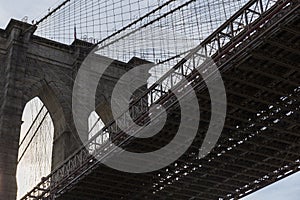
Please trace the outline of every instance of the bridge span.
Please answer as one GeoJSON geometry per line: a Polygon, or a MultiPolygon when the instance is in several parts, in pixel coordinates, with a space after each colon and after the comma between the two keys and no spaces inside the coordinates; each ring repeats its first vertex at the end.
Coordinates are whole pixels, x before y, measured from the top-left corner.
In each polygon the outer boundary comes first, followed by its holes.
{"type": "MultiPolygon", "coordinates": [[[[16,190],[16,184],[14,178],[17,161],[20,118],[25,103],[33,97],[38,96],[42,99],[52,116],[56,128],[53,150],[53,171],[25,196],[21,200],[46,199],[177,199],[239,199],[300,170],[300,127],[299,123],[300,95],[300,31],[300,0],[279,0],[267,6],[260,0],[251,0],[197,46],[189,51],[164,75],[149,88],[143,87],[141,92],[137,94],[130,108],[131,116],[136,123],[144,125],[149,122],[149,107],[160,103],[167,111],[167,120],[162,130],[152,138],[145,140],[130,136],[119,129],[120,121],[124,119],[127,129],[137,134],[140,130],[133,129],[131,124],[126,124],[126,117],[122,115],[117,119],[113,119],[110,108],[111,93],[118,79],[137,64],[146,64],[148,60],[133,58],[128,62],[112,61],[104,78],[99,83],[107,86],[97,88],[97,104],[101,105],[97,111],[104,121],[105,127],[89,140],[80,141],[72,117],[71,105],[73,84],[79,67],[95,45],[77,39],[70,46],[32,35],[35,30],[30,25],[12,20],[6,29],[0,31],[0,60],[4,67],[1,67],[1,90],[0,131],[1,150],[0,159],[1,167],[0,198],[13,200],[16,190]],[[197,135],[188,149],[180,158],[169,165],[156,171],[144,173],[129,173],[116,170],[106,166],[100,161],[120,153],[113,149],[110,143],[99,144],[99,139],[107,132],[110,136],[110,141],[126,150],[133,152],[150,152],[161,148],[169,143],[176,135],[182,117],[186,117],[191,123],[195,119],[188,116],[182,116],[179,98],[173,94],[177,92],[184,96],[192,92],[186,89],[188,84],[196,94],[200,110],[199,128],[195,130],[185,126],[186,131],[197,131],[197,135]],[[206,133],[210,126],[218,126],[218,123],[210,124],[213,106],[209,91],[199,71],[208,69],[212,62],[206,58],[212,58],[222,75],[227,95],[225,125],[215,147],[205,157],[199,157],[199,150],[205,139],[206,133]]],[[[177,149],[190,142],[188,138],[183,138],[177,149]]],[[[110,58],[99,56],[105,62],[109,62],[110,58]]],[[[191,104],[186,108],[191,111],[196,107],[191,104]]],[[[159,120],[160,115],[152,114],[159,120]]],[[[226,102],[217,102],[220,106],[226,102]]],[[[220,88],[214,88],[221,93],[220,88]]],[[[124,164],[126,160],[118,161],[124,164]]]]}

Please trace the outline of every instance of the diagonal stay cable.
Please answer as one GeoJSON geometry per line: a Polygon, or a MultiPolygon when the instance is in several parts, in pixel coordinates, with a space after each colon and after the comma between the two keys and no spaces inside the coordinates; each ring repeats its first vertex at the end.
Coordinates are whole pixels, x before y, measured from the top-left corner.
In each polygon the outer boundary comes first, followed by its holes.
{"type": "Polygon", "coordinates": [[[20,148],[26,139],[29,134],[29,133],[33,127],[33,126],[42,112],[42,111],[45,107],[45,105],[43,105],[39,111],[35,118],[31,124],[31,125],[27,131],[20,144],[19,143],[19,148],[20,148]]]}
{"type": "Polygon", "coordinates": [[[34,133],[31,138],[23,152],[18,161],[18,163],[21,161],[29,147],[37,133],[40,128],[45,120],[47,115],[49,114],[49,111],[47,111],[44,115],[42,119],[34,133]]]}
{"type": "Polygon", "coordinates": [[[171,3],[172,2],[176,0],[169,0],[169,1],[160,6],[156,8],[150,12],[146,14],[138,19],[134,21],[128,25],[122,28],[109,36],[102,40],[96,43],[93,47],[94,48],[107,40],[122,32],[141,21],[149,16],[154,13],[160,10],[171,3]]]}
{"type": "MultiPolygon", "coordinates": [[[[141,29],[142,29],[152,24],[173,13],[178,10],[179,10],[192,3],[196,1],[195,0],[191,0],[177,7],[176,8],[169,11],[149,22],[134,30],[120,37],[109,43],[104,45],[105,46],[98,47],[98,49],[103,49],[103,48],[108,46],[130,35],[134,33],[135,33],[141,29]]],[[[148,15],[146,15],[143,17],[137,20],[131,24],[127,27],[124,28],[124,30],[120,29],[123,31],[144,18],[150,15],[151,13],[156,12],[156,11],[161,9],[161,6],[153,11],[148,15]]],[[[95,44],[93,47],[95,47],[101,44],[102,43],[115,35],[116,35],[120,32],[116,32],[116,33],[95,44]]]]}

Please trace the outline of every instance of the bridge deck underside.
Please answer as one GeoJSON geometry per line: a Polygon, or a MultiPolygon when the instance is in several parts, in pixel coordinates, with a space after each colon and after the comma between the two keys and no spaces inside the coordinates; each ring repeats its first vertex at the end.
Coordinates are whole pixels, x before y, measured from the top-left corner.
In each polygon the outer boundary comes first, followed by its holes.
{"type": "MultiPolygon", "coordinates": [[[[176,162],[165,168],[155,172],[144,174],[132,174],[120,172],[101,165],[79,181],[78,183],[65,193],[59,195],[61,199],[176,199],[211,199],[239,197],[243,196],[276,181],[281,178],[299,170],[300,163],[296,160],[300,158],[300,126],[299,122],[300,88],[300,22],[299,17],[293,17],[272,31],[265,37],[257,41],[233,62],[227,64],[228,69],[222,73],[226,89],[228,102],[226,124],[218,144],[210,154],[202,159],[197,159],[197,155],[208,126],[210,117],[210,100],[207,90],[202,90],[197,93],[201,110],[201,119],[197,137],[187,152],[176,162]]],[[[172,109],[169,113],[169,119],[165,127],[158,135],[149,141],[137,140],[127,145],[128,149],[139,151],[147,151],[156,149],[168,143],[176,132],[180,118],[180,109],[172,109]]]]}

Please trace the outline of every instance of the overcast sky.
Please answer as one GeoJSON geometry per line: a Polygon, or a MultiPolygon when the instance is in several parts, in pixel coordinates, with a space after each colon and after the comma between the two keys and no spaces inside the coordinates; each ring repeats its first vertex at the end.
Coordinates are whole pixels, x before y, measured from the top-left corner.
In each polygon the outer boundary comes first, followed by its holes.
{"type": "MultiPolygon", "coordinates": [[[[4,29],[8,23],[11,18],[13,18],[21,20],[24,16],[29,16],[29,22],[34,19],[40,18],[40,16],[47,13],[48,8],[52,7],[52,6],[57,4],[58,0],[0,0],[0,28],[4,29]]],[[[281,181],[244,198],[246,200],[300,200],[300,172],[294,175],[281,181]]]]}
{"type": "Polygon", "coordinates": [[[269,186],[257,192],[252,194],[242,200],[299,200],[300,198],[300,173],[297,173],[293,175],[269,186]]]}
{"type": "Polygon", "coordinates": [[[42,14],[48,13],[47,12],[48,8],[60,1],[58,0],[0,0],[0,28],[5,28],[10,19],[13,18],[21,20],[24,16],[28,16],[29,18],[29,22],[42,14]]]}

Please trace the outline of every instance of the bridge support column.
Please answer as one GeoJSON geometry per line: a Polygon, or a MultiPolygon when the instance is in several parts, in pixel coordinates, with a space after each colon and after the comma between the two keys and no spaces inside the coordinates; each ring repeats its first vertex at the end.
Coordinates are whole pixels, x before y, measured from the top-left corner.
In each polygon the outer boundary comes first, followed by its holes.
{"type": "MultiPolygon", "coordinates": [[[[73,80],[83,60],[90,50],[87,47],[93,46],[82,41],[75,40],[72,45],[67,45],[61,44],[35,36],[31,37],[34,31],[30,29],[31,25],[17,21],[12,20],[6,29],[0,31],[0,200],[15,200],[17,192],[16,174],[19,146],[20,133],[22,116],[25,105],[28,101],[35,97],[39,97],[47,108],[53,121],[54,127],[54,136],[52,160],[52,170],[59,166],[81,146],[83,141],[80,140],[74,124],[72,112],[72,96],[73,80]]],[[[96,111],[107,125],[112,118],[110,106],[112,92],[115,85],[123,74],[138,64],[142,64],[146,61],[139,59],[134,59],[127,63],[112,60],[99,55],[100,61],[109,60],[110,65],[102,76],[96,92],[96,111]]],[[[142,79],[148,79],[148,68],[144,67],[142,70],[146,76],[142,79]]],[[[88,131],[83,129],[84,137],[88,138],[88,131]]],[[[142,93],[138,91],[133,96],[142,93]]],[[[146,89],[145,85],[142,89],[142,91],[146,89]]],[[[135,75],[139,78],[139,73],[135,75]]]]}
{"type": "Polygon", "coordinates": [[[7,28],[7,45],[6,43],[7,52],[6,56],[1,58],[1,73],[0,78],[4,80],[2,85],[0,87],[2,94],[0,98],[2,98],[0,112],[0,199],[11,200],[15,200],[17,192],[16,174],[18,154],[19,144],[19,140],[23,108],[24,108],[24,99],[22,93],[23,82],[25,75],[26,59],[27,43],[28,33],[25,35],[21,35],[22,31],[30,26],[26,24],[21,25],[16,23],[11,23],[7,28]]]}

